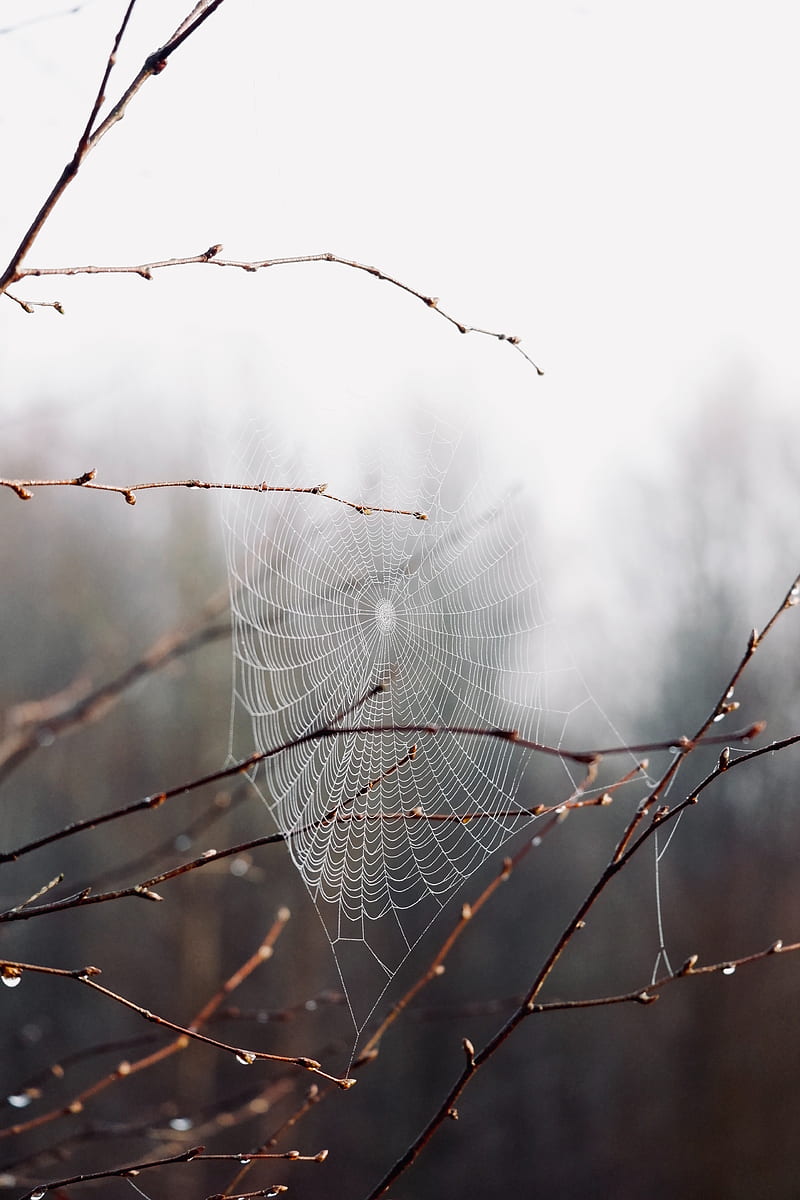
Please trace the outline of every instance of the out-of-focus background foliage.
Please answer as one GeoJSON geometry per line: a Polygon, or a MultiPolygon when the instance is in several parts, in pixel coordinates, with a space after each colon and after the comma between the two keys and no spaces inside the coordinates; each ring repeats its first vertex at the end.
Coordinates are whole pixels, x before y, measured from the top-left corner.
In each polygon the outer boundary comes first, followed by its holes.
{"type": "MultiPolygon", "coordinates": [[[[252,277],[197,267],[141,279],[44,280],[15,287],[21,296],[62,299],[67,313],[26,315],[6,300],[0,318],[0,435],[4,476],[65,477],[95,466],[109,482],[224,474],[224,443],[255,413],[329,441],[331,485],[356,439],[368,441],[421,402],[469,430],[499,486],[522,479],[537,509],[535,544],[554,610],[604,718],[629,742],[689,733],[714,702],[754,626],[762,625],[797,573],[800,433],[796,419],[796,181],[788,177],[785,129],[797,84],[787,60],[793,14],[778,3],[746,21],[703,2],[657,19],[637,5],[507,5],[492,17],[453,6],[413,6],[394,22],[370,7],[299,6],[294,17],[231,1],[146,90],[89,161],[31,257],[31,263],[134,262],[199,251],[218,239],[242,258],[330,249],[391,269],[468,322],[518,333],[548,371],[540,381],[507,346],[457,335],[433,314],[385,285],[323,266],[252,277]]],[[[529,1021],[483,1071],[396,1196],[503,1195],[523,1185],[550,1196],[795,1196],[799,963],[787,955],[736,973],[674,985],[657,1005],[559,1013],[529,1021]]],[[[4,710],[122,670],[164,632],[191,621],[226,583],[218,504],[205,492],[150,492],[132,509],[118,497],[43,490],[28,504],[0,494],[0,693],[4,710]]],[[[110,988],[184,1023],[255,948],[283,904],[293,913],[271,959],[234,995],[237,1006],[273,1017],[214,1025],[215,1037],[346,1066],[352,1038],[333,962],[308,898],[279,846],[165,884],[162,906],[131,900],[5,926],[0,955],[70,968],[96,963],[110,988]]],[[[612,807],[573,815],[517,871],[467,932],[440,979],[393,1030],[355,1089],[324,1102],[277,1148],[331,1149],[329,1163],[270,1172],[297,1194],[321,1199],[364,1195],[439,1103],[462,1064],[461,1038],[480,1044],[502,1020],[603,865],[627,810],[621,796],[612,807]]],[[[2,786],[2,849],[222,766],[228,747],[231,649],[223,638],[139,684],[100,722],[42,748],[2,786]]],[[[797,753],[793,749],[733,772],[684,818],[660,866],[662,909],[670,960],[722,960],[798,937],[797,753]]],[[[200,1134],[205,1116],[250,1102],[279,1071],[196,1048],[105,1091],[81,1112],[0,1147],[0,1170],[31,1182],[147,1157],[179,1142],[240,1151],[281,1123],[310,1081],[304,1076],[244,1124],[200,1134]]],[[[3,35],[2,134],[11,171],[2,228],[8,255],[74,145],[120,14],[98,3],[3,35]]],[[[214,824],[187,843],[187,828],[225,789],[196,794],[1,867],[2,908],[17,904],[62,870],[64,895],[90,882],[127,883],[184,857],[271,831],[260,800],[229,788],[214,824]]],[[[16,1096],[33,1075],[98,1043],[157,1034],[145,1022],[69,982],[29,976],[2,996],[1,1090],[16,1096]]],[[[547,996],[592,996],[646,984],[658,949],[653,859],[644,856],[617,880],[550,982],[547,996]]],[[[737,724],[765,718],[775,739],[798,731],[798,627],[788,612],[738,688],[737,724]]],[[[6,1125],[62,1102],[142,1046],[74,1063],[31,1106],[5,1109],[6,1125]]],[[[179,22],[182,6],[141,3],[119,80],[179,22]]],[[[221,1187],[226,1176],[189,1167],[138,1182],[149,1196],[201,1196],[221,1187]]],[[[421,970],[459,912],[500,866],[489,862],[416,951],[387,1003],[421,970]]],[[[699,761],[675,785],[682,796],[710,762],[699,761]]],[[[129,1184],[103,1182],[100,1195],[129,1195],[129,1184]]]]}

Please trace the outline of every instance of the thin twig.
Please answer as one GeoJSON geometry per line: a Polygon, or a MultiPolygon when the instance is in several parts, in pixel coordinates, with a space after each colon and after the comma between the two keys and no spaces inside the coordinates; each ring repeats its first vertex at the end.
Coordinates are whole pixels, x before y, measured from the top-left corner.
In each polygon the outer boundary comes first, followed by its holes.
{"type": "Polygon", "coordinates": [[[135,275],[151,281],[154,272],[181,266],[198,265],[211,265],[223,268],[232,268],[252,273],[278,266],[325,262],[335,264],[367,274],[402,290],[435,311],[462,334],[475,333],[509,344],[533,367],[539,376],[545,374],[523,348],[519,336],[467,325],[441,308],[437,298],[422,292],[377,267],[329,252],[246,261],[218,257],[223,247],[216,243],[200,254],[153,261],[132,265],[83,266],[19,269],[14,278],[111,274],[135,275]]]}
{"type": "MultiPolygon", "coordinates": [[[[422,734],[429,736],[464,736],[495,739],[512,743],[522,749],[586,765],[597,764],[603,756],[632,753],[631,751],[674,749],[676,744],[689,741],[681,738],[629,747],[623,746],[594,750],[573,751],[521,738],[517,730],[415,724],[411,725],[372,725],[326,728],[311,731],[267,751],[259,751],[227,767],[103,814],[75,822],[8,852],[0,853],[0,864],[16,860],[24,855],[65,838],[142,811],[158,808],[167,801],[216,782],[249,772],[260,763],[296,747],[318,740],[357,734],[363,735],[422,734]]],[[[746,728],[729,734],[705,738],[702,744],[707,745],[748,741],[762,732],[765,724],[758,722],[746,728]]],[[[397,819],[468,821],[482,814],[426,814],[419,808],[406,813],[396,813],[397,819]]],[[[520,808],[511,814],[519,817],[540,815],[541,810],[520,808]]],[[[266,844],[270,841],[282,840],[283,835],[274,835],[251,844],[266,844]]],[[[367,815],[357,817],[353,815],[346,819],[378,819],[367,815]]],[[[335,819],[345,819],[344,813],[335,819]]]]}
{"type": "Polygon", "coordinates": [[[89,691],[85,691],[85,683],[80,679],[58,694],[40,701],[23,703],[13,707],[7,712],[6,725],[9,730],[0,742],[0,785],[19,766],[44,745],[104,716],[129,689],[143,678],[175,660],[230,634],[229,622],[213,624],[208,619],[227,608],[227,597],[213,599],[206,608],[203,618],[183,629],[160,637],[137,661],[113,679],[89,691]]]}
{"type": "MultiPolygon", "coordinates": [[[[88,1102],[122,1079],[131,1077],[158,1064],[177,1053],[187,1049],[191,1043],[187,1032],[183,1032],[169,1043],[134,1061],[126,1060],[85,1088],[63,1105],[0,1131],[0,1138],[28,1132],[63,1117],[82,1112],[88,1102]]],[[[256,951],[222,986],[199,1011],[186,1027],[187,1031],[197,1031],[209,1022],[224,1000],[258,967],[272,957],[275,945],[289,918],[289,911],[283,907],[278,913],[269,931],[256,951]]]]}
{"type": "Polygon", "coordinates": [[[130,506],[136,504],[136,493],[146,490],[172,488],[208,490],[241,491],[263,493],[285,493],[301,495],[315,495],[349,508],[362,515],[367,516],[377,513],[406,516],[419,520],[428,520],[427,514],[422,511],[388,507],[349,500],[330,493],[326,483],[308,486],[271,485],[264,481],[250,484],[212,482],[195,479],[147,482],[127,486],[96,483],[96,469],[91,469],[77,476],[63,479],[25,480],[0,478],[0,486],[10,490],[23,500],[31,500],[35,489],[49,487],[77,487],[84,491],[97,491],[120,494],[130,506]]]}
{"type": "MultiPolygon", "coordinates": [[[[714,707],[691,739],[686,739],[672,763],[628,824],[603,872],[566,926],[539,970],[525,997],[501,1027],[477,1054],[469,1039],[464,1039],[463,1046],[466,1062],[463,1070],[434,1116],[370,1194],[367,1200],[378,1200],[411,1165],[444,1122],[457,1114],[456,1103],[475,1074],[496,1052],[520,1024],[536,1011],[538,996],[576,932],[585,924],[586,917],[601,894],[657,828],[657,821],[636,840],[635,835],[644,814],[650,810],[685,758],[703,743],[710,726],[735,708],[732,698],[736,686],[758,647],[783,613],[800,602],[800,577],[796,577],[783,600],[770,618],[761,634],[754,629],[749,637],[746,650],[714,707]]],[[[723,752],[720,767],[705,782],[705,787],[730,766],[727,753],[723,752]]],[[[754,961],[782,947],[777,943],[767,951],[741,961],[754,961]]],[[[692,973],[692,959],[676,975],[682,978],[692,973]]],[[[645,989],[634,996],[642,1003],[650,1002],[649,992],[645,989]]],[[[686,801],[665,813],[671,815],[687,805],[686,801]]],[[[800,740],[799,735],[783,743],[789,746],[800,740]]],[[[724,969],[734,964],[733,960],[717,969],[724,969]]],[[[695,803],[693,792],[688,803],[695,803]]]]}
{"type": "Polygon", "coordinates": [[[72,157],[67,164],[29,227],[0,278],[0,294],[7,291],[8,286],[21,278],[20,267],[67,187],[77,175],[83,161],[108,130],[123,117],[130,101],[148,78],[161,72],[166,66],[170,56],[221,4],[224,0],[210,0],[206,3],[197,5],[164,45],[148,56],[137,75],[103,121],[95,125],[105,99],[105,89],[136,1],[130,0],[123,19],[115,36],[89,116],[72,157]]]}
{"type": "Polygon", "coordinates": [[[76,981],[136,1013],[144,1019],[178,1034],[213,1046],[232,1055],[243,1065],[250,1065],[257,1061],[278,1062],[298,1067],[336,1083],[345,1091],[356,1081],[346,1078],[339,1079],[322,1070],[321,1065],[317,1060],[304,1056],[287,1056],[246,1049],[209,1037],[190,1027],[184,1027],[146,1009],[123,996],[97,983],[94,977],[101,973],[98,967],[89,966],[70,970],[0,959],[0,973],[7,978],[18,978],[26,972],[52,975],[76,981]]]}

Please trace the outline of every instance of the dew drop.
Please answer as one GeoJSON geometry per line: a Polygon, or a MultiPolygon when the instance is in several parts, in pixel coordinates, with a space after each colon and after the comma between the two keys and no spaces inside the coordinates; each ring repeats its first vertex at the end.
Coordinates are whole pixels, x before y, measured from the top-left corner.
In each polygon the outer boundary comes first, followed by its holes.
{"type": "Polygon", "coordinates": [[[736,964],[729,964],[722,969],[722,974],[727,976],[731,976],[735,974],[736,968],[736,964]]]}
{"type": "Polygon", "coordinates": [[[173,843],[176,851],[183,852],[189,850],[192,844],[192,838],[185,833],[176,836],[173,843]]]}
{"type": "Polygon", "coordinates": [[[16,968],[4,968],[0,977],[4,985],[9,988],[15,988],[20,984],[22,976],[21,972],[15,969],[16,968]]]}
{"type": "Polygon", "coordinates": [[[7,1098],[7,1103],[13,1107],[19,1109],[27,1107],[31,1102],[31,1096],[26,1093],[11,1094],[7,1098]]]}
{"type": "Polygon", "coordinates": [[[542,843],[542,836],[536,835],[532,840],[532,847],[539,847],[542,843]]]}
{"type": "Polygon", "coordinates": [[[250,868],[251,864],[245,857],[236,857],[231,861],[229,869],[231,874],[237,877],[241,877],[247,874],[250,868]]]}
{"type": "Polygon", "coordinates": [[[250,1164],[251,1160],[248,1156],[241,1156],[238,1161],[242,1165],[246,1165],[250,1164]]]}
{"type": "Polygon", "coordinates": [[[237,1062],[241,1065],[247,1066],[252,1065],[255,1060],[255,1055],[250,1052],[242,1051],[235,1056],[237,1062]]]}
{"type": "Polygon", "coordinates": [[[306,1010],[312,1012],[317,1010],[318,1006],[317,1001],[313,999],[311,999],[305,1002],[304,1007],[306,1010]]]}
{"type": "Polygon", "coordinates": [[[193,1126],[193,1121],[189,1118],[180,1117],[170,1120],[169,1124],[170,1128],[176,1131],[189,1131],[193,1126]]]}
{"type": "Polygon", "coordinates": [[[47,1191],[46,1187],[40,1186],[30,1192],[30,1200],[41,1200],[45,1196],[47,1191]]]}

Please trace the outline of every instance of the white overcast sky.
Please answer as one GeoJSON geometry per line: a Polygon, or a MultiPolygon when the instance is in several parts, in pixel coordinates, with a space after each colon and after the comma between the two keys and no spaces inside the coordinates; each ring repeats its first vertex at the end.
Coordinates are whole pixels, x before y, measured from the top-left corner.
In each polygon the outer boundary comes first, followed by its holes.
{"type": "MultiPolygon", "coordinates": [[[[220,241],[227,256],[249,259],[328,250],[378,266],[427,293],[464,322],[517,334],[547,374],[540,380],[510,347],[458,333],[418,302],[380,282],[328,265],[292,267],[253,276],[207,268],[177,269],[148,284],[137,278],[32,281],[15,287],[20,296],[62,299],[68,313],[27,316],[7,301],[0,312],[0,403],[31,436],[70,440],[69,471],[96,465],[105,476],[154,474],[165,444],[181,469],[199,475],[195,429],[215,426],[234,433],[243,413],[282,413],[304,432],[323,432],[322,452],[417,404],[469,422],[491,461],[508,460],[511,474],[538,481],[549,515],[562,514],[576,543],[592,541],[591,521],[626,478],[659,470],[709,399],[748,390],[759,399],[754,417],[783,437],[799,393],[798,316],[800,177],[798,146],[800,9],[790,1],[527,0],[306,3],[228,0],[143,91],[85,165],[29,257],[29,265],[138,262],[200,251],[220,241]]],[[[75,145],[124,6],[122,0],[92,0],[66,15],[57,0],[0,0],[0,27],[32,22],[0,36],[0,139],[4,176],[0,231],[6,259],[75,145]]],[[[140,0],[110,88],[114,96],[190,8],[188,0],[140,0]]],[[[14,470],[24,472],[24,449],[15,441],[14,470]]]]}

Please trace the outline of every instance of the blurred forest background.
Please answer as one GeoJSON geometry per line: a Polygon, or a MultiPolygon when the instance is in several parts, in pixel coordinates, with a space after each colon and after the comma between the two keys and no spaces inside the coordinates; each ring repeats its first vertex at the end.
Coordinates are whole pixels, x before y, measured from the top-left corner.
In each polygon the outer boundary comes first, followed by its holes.
{"type": "MultiPolygon", "coordinates": [[[[492,136],[491,109],[470,137],[434,123],[424,163],[435,174],[441,144],[454,146],[431,228],[425,190],[391,261],[448,290],[448,304],[467,322],[508,321],[560,382],[538,379],[505,345],[455,336],[430,312],[373,280],[318,274],[232,279],[223,271],[167,272],[154,283],[106,278],[30,282],[29,294],[64,300],[66,317],[3,305],[0,440],[5,478],[64,478],[96,466],[105,482],[224,476],[220,446],[254,410],[330,437],[331,483],[357,435],[369,444],[417,401],[442,409],[478,442],[499,485],[522,478],[538,515],[531,537],[555,614],[593,694],[603,738],[608,719],[627,743],[690,733],[713,704],[748,640],[783,597],[800,564],[798,381],[764,345],[743,344],[735,320],[697,365],[678,316],[627,352],[626,307],[607,325],[601,309],[614,260],[583,262],[575,237],[606,246],[599,216],[541,237],[548,211],[533,214],[529,239],[519,237],[526,166],[492,136]],[[469,203],[476,160],[496,182],[469,203]],[[499,196],[522,206],[498,222],[499,196]],[[601,341],[609,351],[620,376],[598,361],[601,341]]],[[[561,1197],[795,1197],[800,1160],[795,1129],[800,1096],[799,959],[787,954],[735,973],[675,983],[657,1004],[552,1013],[530,1020],[485,1067],[393,1197],[502,1196],[524,1189],[561,1197]]],[[[230,62],[260,96],[259,50],[243,34],[256,9],[247,4],[238,18],[174,62],[141,98],[142,126],[125,142],[136,109],[99,149],[36,262],[131,261],[203,249],[227,220],[248,256],[264,252],[247,238],[270,203],[269,251],[350,250],[381,261],[384,235],[412,212],[408,196],[359,191],[362,177],[414,179],[414,139],[431,112],[395,115],[388,144],[361,158],[374,130],[352,128],[325,160],[313,138],[262,123],[290,95],[303,123],[307,98],[287,91],[244,103],[245,125],[224,141],[230,62]],[[318,172],[306,185],[256,180],[253,130],[269,127],[274,160],[291,163],[297,138],[318,172]],[[225,87],[208,88],[209,61],[226,62],[225,87]],[[237,154],[245,164],[240,211],[234,182],[237,154]],[[321,192],[333,217],[314,225],[321,192]],[[207,146],[222,146],[225,170],[217,170],[207,146]]],[[[145,492],[132,509],[117,496],[42,488],[30,503],[0,493],[0,696],[9,738],[30,713],[19,706],[100,684],[137,661],[162,635],[196,622],[226,589],[219,505],[209,492],[145,492]]],[[[130,899],[4,925],[1,957],[64,967],[102,966],[105,986],[183,1024],[254,951],[284,906],[292,913],[272,956],[231,998],[240,1012],[213,1022],[213,1037],[278,1053],[316,1055],[334,1073],[346,1069],[353,1038],[333,960],[312,906],[282,846],[267,846],[165,883],[163,905],[130,899]]],[[[326,1165],[280,1163],[258,1173],[314,1200],[365,1195],[440,1103],[463,1063],[462,1037],[479,1045],[500,1025],[606,861],[633,803],[620,794],[612,806],[573,814],[530,855],[469,927],[438,978],[392,1028],[356,1087],[320,1103],[276,1147],[331,1151],[326,1165]]],[[[2,850],[221,767],[228,749],[231,654],[222,605],[219,637],[139,681],[99,720],[42,745],[2,782],[2,850]]],[[[731,772],[684,817],[660,866],[665,945],[674,967],[691,954],[716,962],[798,938],[797,752],[793,748],[731,772]]],[[[223,1153],[258,1143],[297,1108],[312,1078],[258,1062],[246,1071],[213,1048],[197,1047],[112,1086],[76,1112],[0,1144],[0,1185],[13,1197],[38,1181],[165,1154],[202,1142],[223,1153]]],[[[165,1043],[169,1036],[69,980],[30,975],[1,995],[0,1053],[5,1127],[65,1103],[117,1064],[165,1043]]],[[[6,910],[64,871],[58,895],[131,883],[193,855],[272,832],[262,803],[244,782],[196,793],[1,866],[0,908],[6,910]]],[[[614,882],[557,969],[544,998],[604,995],[648,984],[659,947],[653,854],[646,852],[614,882]]],[[[69,152],[110,42],[107,18],[99,53],[87,34],[68,69],[55,50],[67,27],[28,32],[20,61],[71,75],[38,134],[30,112],[12,132],[4,99],[3,134],[23,139],[32,161],[2,221],[9,251],[69,152]]],[[[798,614],[786,613],[737,688],[736,728],[765,718],[768,739],[793,735],[800,719],[798,614]]],[[[421,973],[460,912],[500,868],[490,861],[443,914],[396,979],[387,1006],[421,973]]],[[[185,1168],[136,1181],[151,1198],[207,1196],[229,1177],[228,1165],[185,1168]]],[[[610,237],[632,310],[657,304],[638,273],[640,240],[610,237]]],[[[595,43],[577,23],[560,47],[576,79],[595,43]]],[[[717,758],[697,753],[674,785],[685,796],[717,758]]],[[[478,21],[453,69],[470,73],[486,29],[478,21]]],[[[768,237],[769,214],[752,198],[746,244],[768,237]]],[[[548,802],[533,764],[520,799],[548,802]]],[[[130,55],[158,45],[151,14],[130,55]]],[[[104,1180],[94,1195],[130,1196],[128,1182],[104,1180]]],[[[500,65],[509,39],[493,32],[487,58],[500,65]]],[[[313,36],[314,69],[324,70],[326,30],[313,36]]],[[[701,211],[698,244],[713,236],[713,214],[701,211]]],[[[446,62],[449,43],[439,28],[426,30],[446,62]]],[[[361,112],[365,94],[343,83],[345,99],[361,112]]],[[[336,95],[336,79],[319,78],[316,96],[336,95]]],[[[741,285],[749,305],[770,290],[741,285]]],[[[714,298],[696,286],[711,322],[714,298]]],[[[661,172],[641,186],[659,193],[661,172]]]]}

